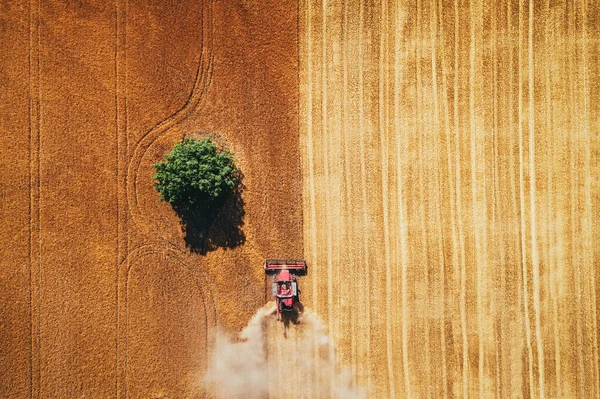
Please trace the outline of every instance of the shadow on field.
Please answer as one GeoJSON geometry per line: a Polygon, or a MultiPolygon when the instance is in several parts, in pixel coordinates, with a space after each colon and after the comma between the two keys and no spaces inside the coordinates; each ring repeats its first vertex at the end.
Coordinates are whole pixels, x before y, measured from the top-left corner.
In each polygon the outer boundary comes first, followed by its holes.
{"type": "Polygon", "coordinates": [[[299,301],[294,304],[294,312],[281,312],[281,318],[284,325],[284,338],[288,338],[287,334],[287,330],[288,330],[291,324],[296,325],[300,324],[300,316],[304,311],[304,305],[299,301]]]}
{"type": "Polygon", "coordinates": [[[193,252],[203,254],[213,251],[219,248],[232,249],[245,243],[246,238],[243,229],[243,218],[245,213],[242,195],[245,188],[243,184],[243,175],[240,171],[236,177],[237,183],[232,195],[220,202],[215,204],[207,210],[187,209],[173,207],[180,218],[186,246],[193,252]]]}

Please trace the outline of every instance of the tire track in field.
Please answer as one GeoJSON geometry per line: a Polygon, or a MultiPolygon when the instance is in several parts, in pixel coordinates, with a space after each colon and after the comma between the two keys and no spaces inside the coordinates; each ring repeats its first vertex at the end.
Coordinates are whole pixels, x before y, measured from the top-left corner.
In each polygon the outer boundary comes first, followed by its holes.
{"type": "Polygon", "coordinates": [[[392,271],[390,240],[390,231],[392,226],[390,222],[389,173],[389,110],[387,99],[389,88],[387,77],[389,61],[389,46],[387,42],[389,18],[386,1],[382,0],[380,22],[382,29],[379,46],[379,103],[385,105],[379,108],[379,130],[381,153],[382,190],[383,210],[383,223],[385,271],[385,307],[386,329],[385,334],[386,340],[387,376],[389,383],[390,398],[395,398],[395,389],[393,355],[392,329],[392,278],[396,275],[392,271]]]}
{"type": "Polygon", "coordinates": [[[394,91],[393,100],[394,114],[393,129],[396,145],[396,192],[397,214],[399,229],[396,240],[397,252],[401,253],[398,260],[400,268],[400,302],[400,306],[401,310],[400,321],[401,338],[400,343],[402,355],[401,364],[404,390],[408,396],[412,396],[408,354],[408,324],[409,310],[407,304],[407,277],[408,255],[407,220],[405,208],[405,195],[403,177],[403,169],[405,144],[401,141],[403,127],[401,123],[400,92],[397,88],[401,85],[401,79],[404,73],[404,66],[399,62],[402,52],[402,37],[399,27],[404,25],[403,10],[401,6],[396,3],[395,22],[396,27],[394,39],[394,91]]]}
{"type": "Polygon", "coordinates": [[[139,202],[139,184],[145,184],[146,180],[139,179],[142,168],[147,167],[147,161],[154,162],[154,160],[144,160],[145,156],[153,145],[162,138],[170,134],[178,134],[176,127],[198,109],[206,95],[210,84],[213,67],[214,43],[213,0],[203,0],[200,26],[202,31],[201,49],[195,79],[189,97],[183,106],[172,115],[156,124],[153,128],[144,134],[134,146],[126,175],[128,204],[134,224],[146,234],[152,234],[161,236],[168,241],[168,237],[164,236],[160,229],[152,228],[155,224],[151,219],[158,212],[153,212],[144,204],[139,202]]]}
{"type": "Polygon", "coordinates": [[[534,7],[533,0],[529,0],[528,11],[528,79],[529,113],[528,117],[529,123],[529,142],[530,194],[530,220],[533,285],[533,301],[535,313],[535,330],[537,349],[539,388],[539,395],[541,399],[545,398],[544,367],[544,353],[541,329],[540,288],[540,265],[537,238],[537,233],[536,222],[537,218],[536,207],[536,178],[535,155],[535,126],[534,103],[534,74],[533,51],[533,33],[534,7]]]}

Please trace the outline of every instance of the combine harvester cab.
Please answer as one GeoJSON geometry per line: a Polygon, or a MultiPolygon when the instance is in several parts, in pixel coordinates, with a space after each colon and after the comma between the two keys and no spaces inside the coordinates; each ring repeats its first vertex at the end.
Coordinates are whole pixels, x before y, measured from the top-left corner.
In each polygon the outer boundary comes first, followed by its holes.
{"type": "Polygon", "coordinates": [[[299,303],[299,293],[300,291],[298,287],[297,276],[306,274],[307,266],[305,260],[289,260],[269,259],[264,262],[264,269],[267,274],[273,275],[272,294],[276,299],[277,316],[277,320],[281,320],[281,312],[297,312],[295,305],[299,303]]]}

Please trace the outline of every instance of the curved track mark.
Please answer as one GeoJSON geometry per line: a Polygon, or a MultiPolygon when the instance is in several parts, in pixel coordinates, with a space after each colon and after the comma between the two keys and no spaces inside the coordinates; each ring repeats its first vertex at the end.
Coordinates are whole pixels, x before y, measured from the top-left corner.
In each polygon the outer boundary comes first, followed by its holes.
{"type": "Polygon", "coordinates": [[[177,125],[188,118],[191,113],[197,110],[201,103],[205,99],[211,80],[213,65],[213,29],[214,23],[212,9],[214,0],[203,0],[202,5],[202,33],[201,52],[194,84],[190,96],[184,105],[172,115],[159,123],[142,137],[135,146],[131,160],[128,167],[127,178],[127,195],[130,212],[135,225],[154,234],[161,235],[160,231],[149,226],[147,221],[148,213],[139,202],[138,193],[139,176],[144,157],[153,144],[158,140],[166,135],[177,125]]]}

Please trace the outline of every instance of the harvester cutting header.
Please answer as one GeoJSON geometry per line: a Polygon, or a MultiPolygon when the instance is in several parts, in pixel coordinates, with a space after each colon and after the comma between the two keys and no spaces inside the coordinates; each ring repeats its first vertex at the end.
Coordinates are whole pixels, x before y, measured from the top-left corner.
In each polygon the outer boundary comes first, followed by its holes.
{"type": "Polygon", "coordinates": [[[277,313],[277,320],[280,320],[282,312],[296,312],[295,305],[299,303],[299,295],[300,291],[298,287],[297,276],[305,275],[307,270],[307,265],[305,260],[293,260],[267,259],[264,263],[264,269],[266,273],[273,276],[272,291],[272,295],[276,297],[277,313]]]}

